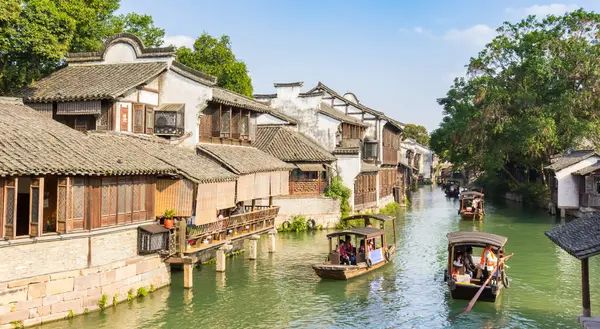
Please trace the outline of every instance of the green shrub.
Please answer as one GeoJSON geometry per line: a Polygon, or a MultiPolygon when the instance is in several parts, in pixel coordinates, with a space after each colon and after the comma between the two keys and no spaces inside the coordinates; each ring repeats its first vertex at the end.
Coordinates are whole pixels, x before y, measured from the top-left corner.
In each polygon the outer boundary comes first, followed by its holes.
{"type": "Polygon", "coordinates": [[[137,291],[137,297],[143,297],[147,296],[149,292],[147,288],[142,286],[143,287],[139,287],[137,291]]]}
{"type": "Polygon", "coordinates": [[[104,311],[106,307],[108,298],[109,297],[105,294],[103,294],[99,300],[98,303],[98,305],[101,311],[104,311]]]}
{"type": "Polygon", "coordinates": [[[340,200],[340,211],[343,218],[348,217],[351,211],[349,203],[349,199],[351,195],[351,190],[343,184],[342,178],[339,175],[332,178],[331,184],[327,188],[324,195],[335,199],[340,200]]]}
{"type": "Polygon", "coordinates": [[[74,318],[74,312],[71,310],[69,310],[69,312],[65,318],[66,319],[70,320],[74,318]]]}
{"type": "Polygon", "coordinates": [[[127,294],[127,299],[128,301],[132,301],[135,297],[133,288],[129,289],[129,290],[127,294]]]}
{"type": "Polygon", "coordinates": [[[154,292],[155,291],[155,287],[154,284],[150,284],[150,292],[154,292]]]}
{"type": "Polygon", "coordinates": [[[164,214],[163,213],[164,218],[169,219],[174,218],[176,214],[174,209],[165,209],[164,214]]]}
{"type": "Polygon", "coordinates": [[[400,206],[399,204],[395,202],[390,202],[392,203],[389,203],[382,208],[380,209],[379,213],[382,214],[393,216],[397,216],[396,215],[400,208],[400,206]]]}
{"type": "Polygon", "coordinates": [[[118,303],[118,297],[121,295],[118,293],[116,293],[113,297],[112,303],[113,307],[116,307],[118,303]]]}
{"type": "Polygon", "coordinates": [[[301,215],[294,215],[296,216],[292,216],[290,221],[289,222],[289,227],[285,228],[283,226],[279,226],[278,229],[279,232],[303,232],[308,230],[307,218],[305,216],[301,215]]]}

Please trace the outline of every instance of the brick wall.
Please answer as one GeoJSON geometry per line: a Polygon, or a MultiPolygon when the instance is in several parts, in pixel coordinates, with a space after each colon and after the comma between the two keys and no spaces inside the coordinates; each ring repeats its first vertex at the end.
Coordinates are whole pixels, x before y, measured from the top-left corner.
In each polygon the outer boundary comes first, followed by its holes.
{"type": "Polygon", "coordinates": [[[26,326],[31,326],[63,319],[71,313],[77,315],[94,311],[99,309],[98,301],[106,294],[107,300],[107,307],[112,304],[114,296],[118,302],[126,300],[130,290],[136,293],[138,288],[143,287],[149,289],[152,285],[155,289],[168,285],[170,281],[170,269],[156,254],[146,256],[136,256],[128,259],[88,268],[76,270],[59,272],[0,283],[0,328],[9,327],[16,323],[26,326]]]}

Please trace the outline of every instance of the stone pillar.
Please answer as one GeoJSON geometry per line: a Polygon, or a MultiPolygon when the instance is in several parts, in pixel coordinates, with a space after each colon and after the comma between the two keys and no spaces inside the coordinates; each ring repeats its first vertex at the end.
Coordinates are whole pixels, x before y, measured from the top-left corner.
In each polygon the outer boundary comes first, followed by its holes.
{"type": "Polygon", "coordinates": [[[560,210],[560,217],[562,218],[566,218],[566,209],[562,208],[560,210]]]}
{"type": "Polygon", "coordinates": [[[183,263],[184,277],[184,288],[192,288],[193,284],[193,265],[190,260],[190,262],[183,263]]]}
{"type": "Polygon", "coordinates": [[[270,253],[274,253],[276,248],[275,247],[275,239],[276,229],[269,231],[268,236],[269,234],[269,238],[268,251],[270,253]]]}
{"type": "Polygon", "coordinates": [[[252,260],[256,260],[257,258],[257,244],[260,237],[259,235],[252,235],[249,239],[249,259],[252,260]]]}
{"type": "Polygon", "coordinates": [[[226,258],[226,251],[228,251],[232,249],[232,245],[226,244],[225,244],[218,249],[216,253],[216,271],[219,272],[225,272],[226,268],[226,262],[225,264],[226,258]]]}

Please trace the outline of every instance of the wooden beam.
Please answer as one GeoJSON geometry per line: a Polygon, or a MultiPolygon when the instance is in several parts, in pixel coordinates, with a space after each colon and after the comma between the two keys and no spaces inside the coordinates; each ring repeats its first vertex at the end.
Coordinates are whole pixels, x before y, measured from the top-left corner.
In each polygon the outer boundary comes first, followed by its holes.
{"type": "Polygon", "coordinates": [[[590,297],[589,276],[589,267],[588,258],[581,260],[581,267],[582,289],[582,295],[583,317],[591,317],[590,297]]]}

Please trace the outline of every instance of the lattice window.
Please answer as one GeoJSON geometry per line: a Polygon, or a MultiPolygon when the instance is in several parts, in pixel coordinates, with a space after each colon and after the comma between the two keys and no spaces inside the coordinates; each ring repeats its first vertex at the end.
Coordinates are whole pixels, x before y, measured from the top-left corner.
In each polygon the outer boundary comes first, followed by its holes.
{"type": "Polygon", "coordinates": [[[125,212],[127,213],[131,213],[132,205],[132,183],[131,179],[127,179],[125,185],[125,212]]]}
{"type": "Polygon", "coordinates": [[[145,115],[144,106],[139,104],[134,104],[133,109],[134,107],[134,115],[133,128],[135,133],[144,133],[144,117],[145,115]]]}
{"type": "Polygon", "coordinates": [[[217,109],[212,115],[212,137],[220,137],[221,119],[220,113],[217,109]]]}
{"type": "Polygon", "coordinates": [[[233,138],[239,138],[241,133],[240,120],[241,111],[239,110],[233,110],[232,115],[231,125],[232,125],[231,129],[233,138]]]}
{"type": "Polygon", "coordinates": [[[73,214],[74,220],[84,220],[85,200],[84,185],[85,181],[83,178],[76,178],[72,187],[73,195],[73,214]]]}
{"type": "Polygon", "coordinates": [[[101,212],[102,216],[108,216],[109,214],[109,185],[103,185],[102,188],[102,197],[101,212]]]}
{"type": "Polygon", "coordinates": [[[122,184],[120,181],[120,184],[118,186],[118,213],[120,214],[124,214],[125,212],[125,196],[126,198],[125,184],[122,184]]]}
{"type": "Polygon", "coordinates": [[[14,187],[8,188],[7,186],[6,193],[6,224],[8,225],[12,225],[14,221],[15,207],[14,209],[16,195],[15,194],[15,189],[14,187]]]}
{"type": "Polygon", "coordinates": [[[32,187],[31,190],[31,222],[34,223],[38,223],[39,221],[39,199],[40,201],[39,187],[32,187]]]}
{"type": "Polygon", "coordinates": [[[116,184],[110,184],[109,197],[110,212],[109,215],[113,216],[117,214],[117,188],[116,184]]]}
{"type": "Polygon", "coordinates": [[[67,202],[67,187],[65,186],[58,186],[58,195],[57,216],[57,221],[59,221],[66,222],[67,212],[66,206],[67,202]]]}
{"type": "Polygon", "coordinates": [[[146,196],[146,185],[144,180],[142,180],[140,184],[140,211],[144,211],[146,210],[145,206],[146,196]]]}
{"type": "Polygon", "coordinates": [[[247,112],[243,112],[242,114],[241,123],[241,135],[244,136],[249,136],[250,131],[249,130],[249,116],[247,112]]]}
{"type": "Polygon", "coordinates": [[[227,138],[230,137],[230,125],[231,109],[223,109],[222,111],[221,126],[221,137],[227,138]]]}
{"type": "Polygon", "coordinates": [[[140,210],[139,199],[139,193],[141,186],[142,185],[138,183],[140,182],[135,182],[135,184],[133,186],[133,210],[134,212],[138,212],[140,210]]]}

